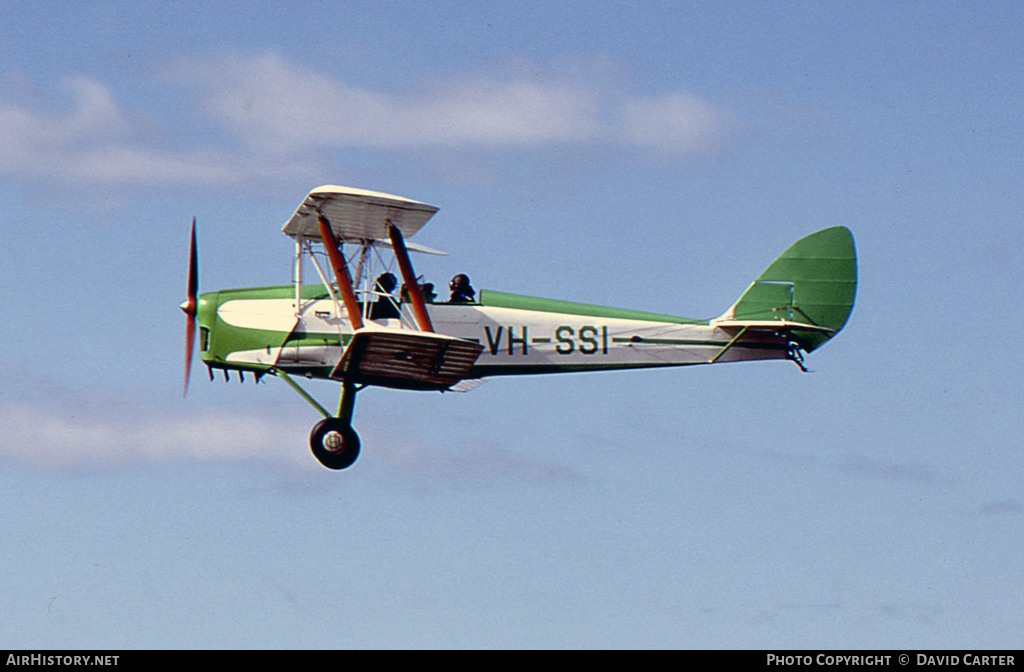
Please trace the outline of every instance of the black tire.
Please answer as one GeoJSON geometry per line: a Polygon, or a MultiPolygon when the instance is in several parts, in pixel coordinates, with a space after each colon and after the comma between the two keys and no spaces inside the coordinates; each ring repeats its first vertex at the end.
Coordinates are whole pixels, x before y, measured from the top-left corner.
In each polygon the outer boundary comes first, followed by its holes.
{"type": "Polygon", "coordinates": [[[351,466],[359,456],[360,448],[360,441],[358,435],[349,424],[337,418],[326,418],[314,426],[310,435],[310,447],[314,455],[324,467],[334,470],[340,470],[351,466]]]}

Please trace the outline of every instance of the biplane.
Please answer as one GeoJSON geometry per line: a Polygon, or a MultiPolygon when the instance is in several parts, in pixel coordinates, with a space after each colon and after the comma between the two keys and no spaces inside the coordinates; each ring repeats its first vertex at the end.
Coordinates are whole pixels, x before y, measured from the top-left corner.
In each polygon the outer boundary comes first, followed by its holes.
{"type": "Polygon", "coordinates": [[[852,233],[841,225],[819,231],[794,243],[761,273],[730,308],[717,318],[702,320],[501,292],[461,287],[451,300],[439,300],[416,274],[409,253],[444,254],[409,242],[439,208],[390,194],[330,185],[312,189],[282,229],[294,242],[293,272],[290,284],[199,293],[196,221],[192,222],[187,300],[180,306],[187,316],[184,390],[187,394],[197,331],[200,356],[214,378],[214,368],[259,380],[269,374],[285,382],[324,417],[310,431],[310,449],[324,467],[341,470],[352,465],[360,453],[360,440],[352,425],[357,392],[368,386],[424,391],[467,391],[488,377],[666,367],[777,359],[794,361],[805,372],[804,355],[822,346],[844,327],[853,308],[857,282],[857,261],[852,233]],[[303,378],[335,380],[342,387],[335,412],[325,408],[299,384],[303,378]],[[396,264],[403,284],[396,297],[393,271],[396,264]]]}

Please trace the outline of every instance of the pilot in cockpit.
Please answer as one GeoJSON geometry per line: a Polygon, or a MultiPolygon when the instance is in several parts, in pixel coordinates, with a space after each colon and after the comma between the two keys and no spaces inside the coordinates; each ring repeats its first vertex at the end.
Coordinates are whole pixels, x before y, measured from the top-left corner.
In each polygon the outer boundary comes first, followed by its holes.
{"type": "Polygon", "coordinates": [[[470,284],[470,280],[466,274],[457,274],[451,280],[449,286],[451,293],[450,303],[471,303],[475,302],[475,291],[470,284]]]}
{"type": "Polygon", "coordinates": [[[371,307],[370,314],[370,319],[376,319],[395,318],[399,317],[398,311],[394,304],[391,294],[397,284],[395,276],[391,273],[384,273],[377,277],[375,284],[375,291],[377,294],[377,299],[371,307]]]}

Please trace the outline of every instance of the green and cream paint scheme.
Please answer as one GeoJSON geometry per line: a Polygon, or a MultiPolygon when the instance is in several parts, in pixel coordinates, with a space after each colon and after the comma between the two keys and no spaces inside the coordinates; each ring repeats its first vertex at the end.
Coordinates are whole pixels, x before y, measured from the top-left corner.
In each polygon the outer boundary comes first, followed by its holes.
{"type": "Polygon", "coordinates": [[[356,391],[370,385],[416,390],[465,391],[487,377],[678,366],[788,358],[803,368],[803,356],[824,344],[843,328],[853,308],[857,281],[856,253],[851,232],[842,226],[824,229],[799,240],[783,252],[721,317],[703,320],[484,290],[472,304],[424,300],[407,252],[438,253],[407,242],[438,208],[389,194],[328,185],[312,190],[283,228],[295,242],[294,276],[290,285],[237,289],[198,294],[194,237],[188,301],[181,306],[190,317],[186,380],[198,321],[200,358],[211,369],[253,373],[257,380],[270,373],[287,382],[325,417],[310,434],[311,449],[323,465],[337,470],[351,465],[359,453],[359,440],[351,426],[356,391]],[[333,414],[308,395],[295,379],[303,377],[335,380],[343,384],[337,412],[333,414]],[[400,298],[381,290],[372,280],[396,262],[404,283],[400,298]],[[375,306],[390,301],[384,318],[375,306]],[[306,281],[313,270],[315,283],[306,281]]]}

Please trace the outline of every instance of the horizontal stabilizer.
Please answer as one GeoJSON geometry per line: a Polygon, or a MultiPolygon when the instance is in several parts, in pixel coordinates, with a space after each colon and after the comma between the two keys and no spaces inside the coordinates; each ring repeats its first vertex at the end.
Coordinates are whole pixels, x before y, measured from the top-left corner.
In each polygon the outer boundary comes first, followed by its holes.
{"type": "Polygon", "coordinates": [[[744,329],[750,332],[757,332],[800,331],[815,332],[825,334],[833,334],[837,330],[822,326],[788,320],[712,320],[709,325],[730,331],[744,329]]]}
{"type": "Polygon", "coordinates": [[[412,390],[446,390],[466,377],[483,350],[483,345],[434,333],[392,329],[361,329],[354,334],[339,363],[331,373],[331,377],[361,385],[365,384],[412,390]]]}

